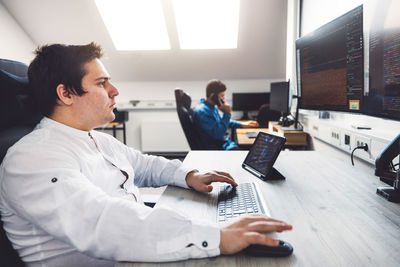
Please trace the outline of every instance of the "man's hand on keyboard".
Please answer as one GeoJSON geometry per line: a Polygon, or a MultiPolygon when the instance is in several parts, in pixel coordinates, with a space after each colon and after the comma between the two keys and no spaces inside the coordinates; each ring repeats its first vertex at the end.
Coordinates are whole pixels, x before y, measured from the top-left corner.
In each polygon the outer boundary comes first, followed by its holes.
{"type": "Polygon", "coordinates": [[[213,188],[214,187],[210,184],[213,182],[225,182],[235,187],[237,186],[237,184],[229,173],[218,171],[213,171],[205,173],[200,173],[196,171],[195,171],[188,173],[186,177],[186,182],[188,186],[200,192],[211,192],[213,188]]]}
{"type": "Polygon", "coordinates": [[[279,220],[274,219],[262,214],[247,214],[220,224],[221,239],[220,242],[220,254],[233,254],[242,250],[251,244],[259,244],[271,246],[277,246],[280,242],[262,233],[269,232],[280,232],[293,229],[291,225],[279,220]]]}

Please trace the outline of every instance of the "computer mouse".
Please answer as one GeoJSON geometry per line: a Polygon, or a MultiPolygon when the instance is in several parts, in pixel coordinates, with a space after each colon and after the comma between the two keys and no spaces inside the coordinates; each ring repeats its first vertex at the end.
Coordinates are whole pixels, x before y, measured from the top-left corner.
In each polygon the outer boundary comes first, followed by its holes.
{"type": "Polygon", "coordinates": [[[255,244],[250,245],[242,251],[246,254],[250,256],[263,257],[283,257],[291,255],[293,253],[293,249],[292,245],[287,242],[280,240],[279,241],[279,245],[277,246],[270,246],[255,244]]]}

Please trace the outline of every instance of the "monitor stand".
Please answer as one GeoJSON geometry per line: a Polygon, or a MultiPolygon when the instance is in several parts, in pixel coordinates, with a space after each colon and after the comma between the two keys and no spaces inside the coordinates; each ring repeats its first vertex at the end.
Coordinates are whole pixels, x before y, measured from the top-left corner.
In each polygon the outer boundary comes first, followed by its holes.
{"type": "Polygon", "coordinates": [[[281,129],[285,131],[302,131],[302,129],[298,127],[292,127],[291,125],[295,124],[295,121],[291,119],[284,115],[285,116],[282,116],[278,122],[278,124],[282,126],[281,129]]]}
{"type": "Polygon", "coordinates": [[[282,127],[280,128],[284,131],[303,131],[303,129],[299,127],[295,128],[297,127],[291,126],[284,126],[286,127],[282,127]]]}
{"type": "Polygon", "coordinates": [[[284,180],[285,178],[280,172],[273,167],[272,168],[271,170],[265,179],[266,180],[284,180]]]}
{"type": "Polygon", "coordinates": [[[291,114],[283,113],[283,114],[281,118],[279,119],[278,124],[283,126],[280,128],[285,131],[303,131],[303,128],[299,126],[298,118],[299,110],[299,102],[301,98],[300,96],[294,96],[292,97],[297,99],[296,113],[294,119],[295,120],[293,120],[287,117],[291,114]],[[290,126],[293,125],[294,123],[294,126],[290,126]]]}
{"type": "Polygon", "coordinates": [[[238,120],[251,120],[248,114],[248,111],[243,111],[243,116],[238,120]]]}
{"type": "Polygon", "coordinates": [[[291,125],[295,122],[293,120],[287,117],[287,115],[284,115],[279,119],[278,124],[284,126],[282,127],[286,127],[291,125]]]}
{"type": "Polygon", "coordinates": [[[301,126],[300,128],[299,117],[299,103],[301,100],[301,96],[297,95],[298,96],[292,96],[297,99],[296,108],[296,110],[294,122],[294,127],[290,127],[291,129],[289,130],[298,131],[303,131],[303,127],[301,126]]]}

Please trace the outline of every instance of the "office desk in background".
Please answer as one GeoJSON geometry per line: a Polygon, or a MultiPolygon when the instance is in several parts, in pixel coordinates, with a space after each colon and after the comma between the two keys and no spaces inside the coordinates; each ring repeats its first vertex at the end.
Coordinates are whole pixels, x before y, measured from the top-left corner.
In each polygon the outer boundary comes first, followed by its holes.
{"type": "Polygon", "coordinates": [[[118,131],[122,131],[123,135],[123,142],[126,146],[126,126],[125,122],[112,122],[108,123],[103,127],[98,128],[98,130],[112,130],[113,136],[114,137],[116,138],[117,137],[116,132],[118,131]]]}
{"type": "MultiPolygon", "coordinates": [[[[373,174],[372,166],[360,163],[355,167],[351,167],[347,153],[327,153],[312,151],[282,151],[274,166],[287,178],[283,181],[272,181],[264,182],[242,169],[241,166],[247,151],[190,151],[184,162],[185,165],[202,171],[217,170],[227,171],[239,182],[254,182],[258,183],[273,217],[289,222],[294,226],[292,231],[272,235],[293,244],[294,254],[286,258],[263,258],[249,257],[241,253],[235,255],[167,263],[117,263],[117,267],[140,266],[353,266],[400,266],[400,205],[386,201],[375,193],[377,186],[384,185],[373,174]]],[[[156,205],[167,205],[196,219],[216,221],[216,197],[212,202],[207,195],[190,190],[169,186],[156,205]]]]}
{"type": "Polygon", "coordinates": [[[282,125],[280,125],[275,122],[269,122],[269,131],[277,133],[287,138],[285,145],[285,146],[289,147],[300,146],[306,147],[308,145],[307,138],[307,133],[303,131],[285,130],[283,129],[282,125]]]}
{"type": "Polygon", "coordinates": [[[237,142],[239,146],[249,146],[249,147],[254,143],[255,139],[256,138],[249,138],[246,133],[257,133],[261,131],[265,132],[269,132],[269,129],[267,128],[236,128],[235,131],[235,135],[236,135],[235,139],[237,142]]]}
{"type": "Polygon", "coordinates": [[[256,138],[249,138],[246,133],[257,133],[260,131],[266,132],[273,133],[286,137],[285,148],[294,148],[292,149],[300,148],[305,149],[308,145],[307,137],[307,133],[303,131],[291,131],[283,130],[280,125],[276,125],[270,124],[268,128],[235,128],[235,139],[240,147],[246,148],[251,146],[254,142],[256,138]]]}

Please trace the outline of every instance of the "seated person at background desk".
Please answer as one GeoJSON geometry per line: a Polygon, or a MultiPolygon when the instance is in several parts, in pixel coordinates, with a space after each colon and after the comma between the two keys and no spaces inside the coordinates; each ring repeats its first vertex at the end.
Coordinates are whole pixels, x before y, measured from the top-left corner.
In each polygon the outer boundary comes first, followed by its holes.
{"type": "Polygon", "coordinates": [[[206,144],[208,149],[221,149],[221,143],[222,145],[222,149],[227,150],[238,148],[238,144],[224,136],[228,128],[253,127],[258,127],[259,125],[257,121],[238,122],[240,121],[231,120],[231,113],[232,109],[230,105],[225,102],[226,85],[219,80],[213,80],[209,81],[206,87],[206,99],[201,99],[201,103],[194,109],[194,122],[199,130],[201,138],[204,144],[206,144]],[[223,112],[222,118],[218,111],[218,109],[223,112]],[[216,144],[215,140],[221,141],[216,144]]]}
{"type": "Polygon", "coordinates": [[[184,167],[180,161],[145,155],[121,143],[110,135],[92,130],[114,120],[115,98],[119,93],[110,81],[110,77],[100,59],[102,50],[95,43],[82,46],[50,45],[39,48],[28,70],[29,81],[38,106],[44,117],[34,130],[9,149],[0,168],[0,209],[5,230],[8,237],[24,262],[29,266],[113,266],[116,261],[141,261],[156,262],[208,257],[224,254],[233,254],[253,243],[277,246],[279,242],[261,233],[266,232],[289,230],[291,226],[263,215],[242,217],[224,224],[193,220],[167,207],[157,207],[153,209],[144,205],[138,190],[140,186],[160,186],[168,184],[196,190],[202,192],[209,192],[213,189],[211,183],[217,181],[237,185],[233,178],[227,173],[215,171],[204,174],[184,167]]]}

